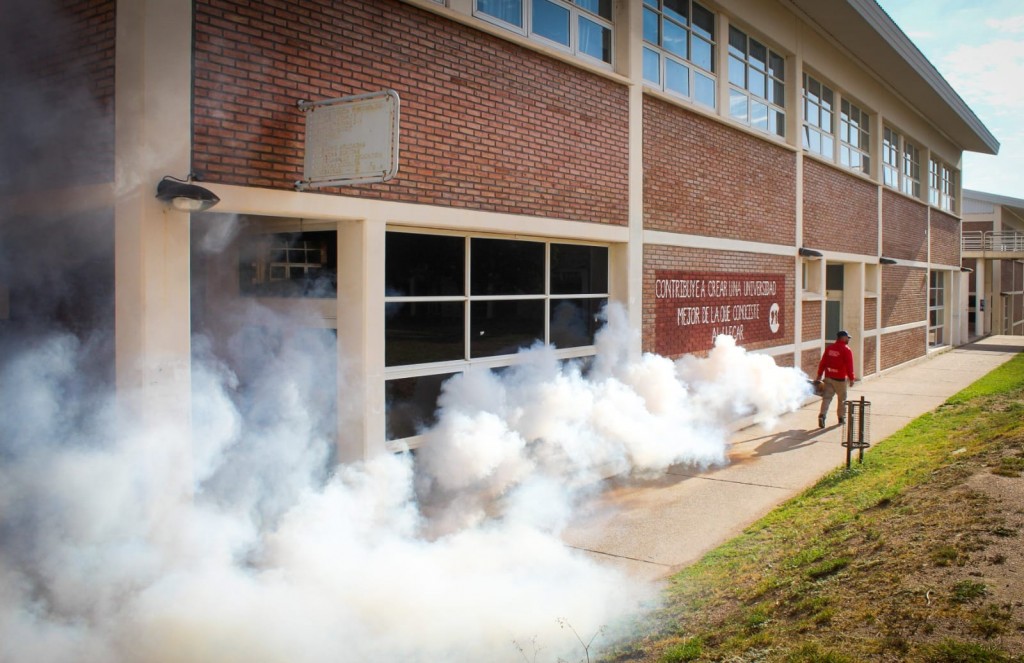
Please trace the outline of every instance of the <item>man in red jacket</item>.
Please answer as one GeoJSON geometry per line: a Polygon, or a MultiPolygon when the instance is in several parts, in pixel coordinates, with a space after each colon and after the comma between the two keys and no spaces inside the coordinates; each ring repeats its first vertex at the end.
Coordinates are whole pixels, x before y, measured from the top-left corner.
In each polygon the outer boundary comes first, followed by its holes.
{"type": "Polygon", "coordinates": [[[817,381],[823,381],[823,392],[818,421],[819,427],[824,428],[827,413],[831,403],[833,396],[838,396],[838,424],[844,424],[844,404],[847,398],[847,387],[853,385],[856,380],[854,371],[853,356],[852,352],[848,345],[851,336],[845,331],[839,331],[835,342],[827,346],[819,363],[817,371],[817,381]]]}

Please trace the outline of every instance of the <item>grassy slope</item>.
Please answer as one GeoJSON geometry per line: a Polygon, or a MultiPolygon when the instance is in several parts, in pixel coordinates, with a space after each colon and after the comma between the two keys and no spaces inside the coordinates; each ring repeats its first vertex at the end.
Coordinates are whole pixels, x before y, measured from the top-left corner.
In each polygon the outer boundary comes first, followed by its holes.
{"type": "MultiPolygon", "coordinates": [[[[1017,478],[1024,464],[1024,355],[1020,355],[891,437],[867,450],[863,464],[838,470],[673,578],[665,606],[645,627],[647,635],[608,654],[613,661],[1013,661],[1024,660],[1024,599],[996,601],[981,578],[984,563],[990,573],[1007,557],[995,551],[1001,545],[1021,546],[1017,525],[1024,515],[1022,508],[1009,509],[964,483],[979,472],[1017,478]]],[[[1024,493],[1024,479],[1015,478],[1012,490],[1024,493]]]]}

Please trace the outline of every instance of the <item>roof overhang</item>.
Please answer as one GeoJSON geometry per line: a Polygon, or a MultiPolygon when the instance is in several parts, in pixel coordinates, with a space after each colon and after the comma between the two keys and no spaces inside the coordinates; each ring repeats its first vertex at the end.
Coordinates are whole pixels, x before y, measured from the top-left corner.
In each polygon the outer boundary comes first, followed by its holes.
{"type": "Polygon", "coordinates": [[[1014,218],[1016,222],[1024,225],[1024,199],[1016,198],[983,192],[975,190],[963,189],[963,197],[965,200],[969,198],[990,203],[994,205],[1000,206],[1014,218]]]}
{"type": "Polygon", "coordinates": [[[789,0],[792,4],[825,33],[863,63],[877,77],[895,90],[923,116],[965,151],[996,155],[999,149],[998,141],[957,93],[875,0],[789,0]]]}

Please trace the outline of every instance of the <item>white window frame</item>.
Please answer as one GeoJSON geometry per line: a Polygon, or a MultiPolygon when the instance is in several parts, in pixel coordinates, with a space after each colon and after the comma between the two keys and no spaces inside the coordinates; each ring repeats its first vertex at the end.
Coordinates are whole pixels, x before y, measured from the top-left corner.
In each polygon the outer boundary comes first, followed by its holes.
{"type": "Polygon", "coordinates": [[[784,139],[786,135],[785,82],[785,57],[734,25],[729,25],[728,59],[729,117],[762,132],[784,139]],[[764,77],[763,94],[757,93],[750,81],[764,77]],[[763,67],[758,59],[750,54],[756,49],[764,49],[763,67]],[[755,120],[754,108],[763,108],[763,122],[755,120]],[[740,37],[744,42],[742,51],[732,42],[740,37]],[[779,60],[780,67],[773,67],[773,60],[779,60]],[[736,112],[742,104],[742,113],[736,112]]]}
{"type": "Polygon", "coordinates": [[[920,149],[911,141],[904,138],[903,141],[901,183],[901,190],[906,194],[917,198],[921,198],[921,176],[920,149]]]}
{"type": "Polygon", "coordinates": [[[835,90],[805,71],[802,79],[803,129],[802,141],[804,150],[831,161],[835,161],[836,125],[835,90]],[[818,94],[812,93],[816,86],[818,94]]]}
{"type": "Polygon", "coordinates": [[[870,115],[860,107],[848,99],[842,97],[840,105],[839,126],[839,163],[846,168],[866,175],[870,174],[871,167],[870,144],[871,140],[870,115]]]}
{"type": "Polygon", "coordinates": [[[928,327],[928,346],[932,348],[947,345],[945,337],[945,317],[946,313],[945,300],[947,290],[946,285],[946,271],[931,270],[929,274],[928,327]]]}
{"type": "MultiPolygon", "coordinates": [[[[569,18],[569,43],[567,44],[547,38],[533,29],[533,0],[503,0],[519,4],[519,24],[509,22],[482,9],[481,4],[485,0],[473,0],[473,14],[478,18],[544,44],[606,67],[612,67],[614,62],[614,30],[613,17],[604,17],[588,10],[581,5],[589,0],[544,0],[551,4],[567,10],[569,18]],[[580,22],[589,21],[608,31],[608,59],[596,58],[580,48],[580,22]]],[[[609,7],[613,10],[613,3],[609,3],[609,7]]]]}
{"type": "Polygon", "coordinates": [[[665,92],[713,109],[717,109],[718,86],[716,29],[720,18],[718,14],[705,5],[694,0],[686,0],[688,15],[685,23],[664,12],[664,0],[643,0],[643,82],[665,92]],[[686,46],[686,57],[665,46],[665,25],[685,34],[686,46]],[[680,67],[686,70],[687,88],[685,93],[669,85],[669,67],[680,67]],[[693,19],[695,6],[711,16],[712,26],[709,32],[695,27],[693,19]],[[711,50],[707,68],[693,58],[693,46],[695,42],[705,44],[711,50]],[[658,80],[647,77],[647,63],[651,57],[657,59],[658,80]],[[656,15],[657,25],[656,41],[651,41],[647,33],[648,19],[656,15]],[[706,97],[698,94],[698,85],[704,87],[711,85],[706,97]]]}
{"type": "Polygon", "coordinates": [[[934,206],[946,211],[955,212],[956,200],[957,172],[951,166],[939,159],[932,157],[929,163],[929,203],[934,206]]]}
{"type": "Polygon", "coordinates": [[[919,199],[921,194],[920,167],[920,151],[915,144],[893,128],[886,125],[883,129],[883,147],[882,160],[884,185],[908,195],[919,199]]]}
{"type": "Polygon", "coordinates": [[[901,190],[901,163],[903,144],[903,138],[899,133],[885,125],[883,129],[883,139],[881,160],[883,185],[896,190],[901,190]]]}
{"type": "MultiPolygon", "coordinates": [[[[477,233],[431,232],[397,226],[388,228],[388,232],[395,232],[407,234],[442,235],[459,237],[465,242],[464,259],[464,294],[458,295],[424,296],[399,296],[385,295],[384,305],[401,303],[424,304],[435,302],[460,302],[465,306],[464,319],[465,330],[463,358],[444,361],[394,365],[385,368],[385,373],[388,378],[425,375],[464,370],[472,365],[495,366],[508,365],[516,354],[473,357],[471,351],[471,307],[474,302],[525,300],[541,300],[545,301],[544,332],[544,340],[550,339],[550,305],[553,300],[582,299],[611,299],[609,291],[578,294],[551,293],[551,248],[553,244],[601,247],[609,250],[608,280],[611,286],[611,248],[608,244],[540,237],[510,236],[477,233]],[[499,295],[472,294],[470,284],[472,276],[471,265],[471,244],[473,239],[484,239],[537,242],[545,245],[544,292],[535,294],[499,295]]],[[[593,355],[596,351],[594,344],[555,349],[557,357],[577,357],[593,355]]]]}

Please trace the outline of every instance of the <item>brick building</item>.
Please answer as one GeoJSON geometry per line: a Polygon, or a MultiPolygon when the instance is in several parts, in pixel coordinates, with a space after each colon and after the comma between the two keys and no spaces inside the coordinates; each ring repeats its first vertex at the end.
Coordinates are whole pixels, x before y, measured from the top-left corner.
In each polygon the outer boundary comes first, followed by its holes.
{"type": "MultiPolygon", "coordinates": [[[[52,114],[71,88],[82,98],[45,176],[21,173],[4,183],[6,246],[29,249],[21,221],[46,217],[63,241],[55,252],[73,286],[45,311],[73,327],[109,327],[113,340],[95,355],[122,392],[140,393],[140,402],[187,403],[198,337],[205,351],[223,358],[286,335],[334,352],[341,377],[323,387],[337,405],[340,459],[360,458],[399,441],[415,445],[418,426],[429,421],[442,379],[473,365],[501,367],[536,339],[552,344],[561,358],[591,356],[600,309],[610,300],[624,304],[642,349],[673,357],[707,351],[720,332],[780,363],[813,371],[824,344],[840,327],[851,331],[859,374],[869,376],[967,340],[967,279],[961,269],[961,157],[964,151],[996,154],[997,140],[873,0],[345,0],[64,0],[49,22],[63,49],[44,49],[22,69],[47,83],[7,100],[39,97],[52,114]],[[190,179],[220,199],[213,208],[191,214],[153,196],[164,176],[190,179]],[[353,178],[361,162],[388,162],[388,137],[397,142],[397,172],[353,178]],[[75,235],[85,217],[102,239],[85,254],[75,235]],[[273,323],[238,322],[254,302],[277,316],[273,323]],[[347,182],[323,185],[309,176],[320,167],[336,169],[347,182]],[[337,112],[322,134],[312,130],[313,113],[337,112]],[[352,98],[349,103],[311,107],[299,103],[352,98]],[[55,170],[72,189],[54,193],[55,170]]],[[[10,270],[0,273],[5,326],[35,315],[32,282],[10,270]]]]}
{"type": "Polygon", "coordinates": [[[979,336],[990,334],[1024,335],[1024,200],[977,191],[964,190],[962,215],[963,267],[970,270],[968,309],[968,323],[972,334],[979,336]]]}

